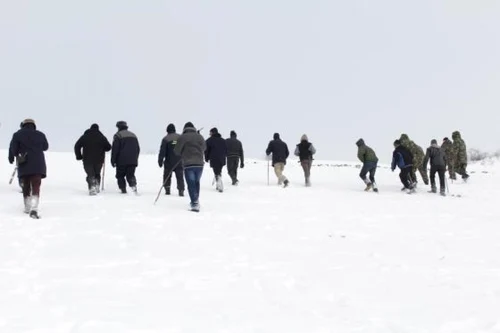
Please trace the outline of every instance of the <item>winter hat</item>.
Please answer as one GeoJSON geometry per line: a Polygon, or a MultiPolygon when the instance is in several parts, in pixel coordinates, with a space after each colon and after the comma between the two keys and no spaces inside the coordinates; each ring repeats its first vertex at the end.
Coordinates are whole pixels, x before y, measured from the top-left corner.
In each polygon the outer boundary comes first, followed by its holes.
{"type": "Polygon", "coordinates": [[[116,123],[116,127],[120,130],[128,129],[128,126],[126,121],[119,121],[116,123]]]}
{"type": "Polygon", "coordinates": [[[431,145],[437,145],[437,140],[436,139],[432,139],[431,141],[431,145]]]}
{"type": "Polygon", "coordinates": [[[274,133],[273,138],[275,140],[280,139],[280,134],[278,133],[274,133]]]}
{"type": "Polygon", "coordinates": [[[399,140],[395,140],[394,142],[394,146],[396,146],[396,147],[401,145],[401,141],[399,140]]]}
{"type": "Polygon", "coordinates": [[[167,132],[168,133],[175,133],[176,131],[175,125],[171,123],[167,126],[166,130],[167,132]]]}
{"type": "Polygon", "coordinates": [[[96,130],[100,129],[99,128],[98,124],[95,123],[91,125],[90,128],[91,129],[96,130]]]}
{"type": "Polygon", "coordinates": [[[194,128],[194,126],[192,122],[187,122],[186,124],[185,122],[184,129],[185,129],[189,127],[190,128],[194,128]]]}
{"type": "Polygon", "coordinates": [[[444,141],[449,141],[449,138],[448,137],[444,137],[443,140],[444,141]]]}
{"type": "Polygon", "coordinates": [[[237,133],[233,130],[231,130],[230,135],[232,138],[236,138],[237,137],[237,133]]]}
{"type": "Polygon", "coordinates": [[[359,147],[365,144],[363,139],[361,137],[356,143],[357,146],[359,147]]]}
{"type": "Polygon", "coordinates": [[[211,135],[214,135],[219,133],[217,128],[215,127],[211,129],[210,132],[211,135]]]}
{"type": "Polygon", "coordinates": [[[301,137],[301,141],[308,141],[308,138],[306,134],[303,134],[301,137]]]}
{"type": "Polygon", "coordinates": [[[35,121],[33,120],[34,119],[29,118],[25,119],[22,123],[22,125],[31,124],[35,124],[35,121]]]}

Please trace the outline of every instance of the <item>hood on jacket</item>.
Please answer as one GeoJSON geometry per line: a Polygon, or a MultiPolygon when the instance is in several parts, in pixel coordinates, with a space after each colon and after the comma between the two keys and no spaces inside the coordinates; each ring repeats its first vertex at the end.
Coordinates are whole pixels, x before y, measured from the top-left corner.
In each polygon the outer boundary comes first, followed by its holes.
{"type": "Polygon", "coordinates": [[[308,138],[306,134],[304,134],[302,135],[300,140],[302,141],[300,142],[308,141],[308,138]]]}
{"type": "Polygon", "coordinates": [[[278,133],[274,133],[273,138],[275,140],[281,139],[280,138],[280,134],[278,133]]]}
{"type": "Polygon", "coordinates": [[[360,147],[364,145],[365,145],[365,143],[363,139],[361,137],[356,143],[357,146],[360,147]]]}
{"type": "Polygon", "coordinates": [[[171,123],[167,126],[166,130],[168,134],[175,133],[176,131],[175,125],[171,123]]]}
{"type": "Polygon", "coordinates": [[[439,146],[436,139],[432,139],[431,142],[431,146],[434,147],[439,148],[439,146]]]}
{"type": "Polygon", "coordinates": [[[395,140],[393,144],[395,148],[396,147],[397,147],[401,145],[401,140],[395,140]]]}
{"type": "Polygon", "coordinates": [[[453,140],[460,139],[461,139],[461,135],[459,131],[454,131],[452,134],[452,138],[453,140]]]}
{"type": "Polygon", "coordinates": [[[230,133],[230,137],[233,138],[237,138],[237,134],[233,129],[230,133]]]}

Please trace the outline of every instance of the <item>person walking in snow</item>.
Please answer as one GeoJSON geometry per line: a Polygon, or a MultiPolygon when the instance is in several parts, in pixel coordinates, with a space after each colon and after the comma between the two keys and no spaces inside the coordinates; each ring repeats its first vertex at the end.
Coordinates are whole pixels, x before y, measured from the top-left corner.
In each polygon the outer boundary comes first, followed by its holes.
{"type": "Polygon", "coordinates": [[[236,185],[239,183],[238,178],[238,166],[243,169],[244,167],[244,153],[241,141],[237,139],[237,134],[233,129],[230,133],[230,138],[226,138],[227,156],[227,165],[228,173],[232,181],[232,185],[236,185]]]}
{"type": "Polygon", "coordinates": [[[311,187],[310,177],[310,173],[312,165],[313,155],[317,152],[314,146],[311,142],[310,143],[306,134],[301,137],[300,143],[296,145],[295,152],[294,150],[294,155],[299,157],[299,160],[303,169],[305,180],[305,187],[311,187]]]}
{"type": "Polygon", "coordinates": [[[222,137],[217,128],[213,127],[210,131],[210,137],[206,141],[205,161],[210,162],[210,166],[214,173],[216,184],[216,188],[219,192],[223,193],[222,168],[226,165],[227,151],[226,141],[222,137]]]}
{"type": "Polygon", "coordinates": [[[363,164],[361,171],[359,175],[361,179],[362,179],[366,186],[365,191],[369,191],[372,188],[374,192],[378,192],[378,190],[375,179],[375,174],[377,169],[378,159],[373,149],[365,144],[364,140],[361,137],[356,143],[358,150],[357,157],[363,164]],[[366,177],[369,172],[369,179],[366,177]]]}
{"type": "Polygon", "coordinates": [[[177,184],[177,188],[179,196],[184,197],[185,186],[183,173],[184,173],[181,157],[175,154],[174,150],[180,136],[176,131],[175,124],[169,124],[166,129],[167,135],[162,140],[158,156],[158,164],[160,168],[164,167],[163,180],[166,195],[171,195],[171,189],[170,191],[172,175],[175,173],[177,184]]]}
{"type": "Polygon", "coordinates": [[[452,133],[453,145],[453,149],[452,151],[454,163],[454,170],[461,176],[464,181],[467,181],[470,176],[469,176],[466,171],[468,159],[467,161],[467,150],[466,145],[464,141],[461,136],[461,134],[459,131],[455,131],[452,133]]]}
{"type": "Polygon", "coordinates": [[[140,152],[140,145],[137,136],[132,132],[128,130],[128,124],[124,121],[118,121],[116,125],[118,132],[114,135],[113,140],[111,154],[111,164],[114,169],[116,166],[116,177],[118,186],[123,194],[127,194],[126,185],[128,184],[133,192],[137,194],[137,182],[135,172],[138,165],[138,161],[140,152]]]}
{"type": "Polygon", "coordinates": [[[431,140],[431,145],[427,149],[423,164],[425,169],[427,169],[427,165],[430,160],[430,176],[431,192],[436,193],[437,191],[435,177],[436,173],[438,173],[440,185],[440,193],[443,197],[445,194],[445,181],[446,163],[446,159],[445,154],[442,148],[438,144],[436,139],[431,140]]]}
{"type": "Polygon", "coordinates": [[[266,150],[266,155],[268,156],[272,154],[272,165],[274,169],[276,176],[278,179],[278,185],[284,185],[285,188],[289,185],[289,181],[283,173],[286,163],[287,159],[289,156],[289,150],[287,144],[281,140],[279,133],[274,133],[273,140],[270,141],[266,150]]]}
{"type": "Polygon", "coordinates": [[[83,168],[87,176],[86,179],[90,196],[91,195],[95,195],[100,192],[101,176],[101,172],[105,159],[105,153],[111,150],[111,145],[108,140],[99,129],[98,124],[92,124],[77,141],[75,144],[74,149],[76,160],[83,161],[83,168]]]}
{"type": "Polygon", "coordinates": [[[38,212],[42,179],[46,178],[47,174],[47,170],[44,152],[48,150],[49,146],[47,139],[44,133],[37,130],[34,119],[25,119],[22,124],[22,128],[14,134],[10,143],[8,159],[10,164],[13,164],[16,158],[18,165],[18,173],[22,180],[23,188],[24,212],[28,214],[33,218],[39,218],[38,212]]]}
{"type": "Polygon", "coordinates": [[[400,169],[400,179],[403,185],[404,186],[402,190],[406,190],[409,194],[415,192],[414,185],[411,180],[411,172],[413,165],[413,157],[410,151],[401,144],[400,140],[396,140],[394,143],[395,150],[394,150],[392,159],[391,170],[394,171],[397,165],[400,169]]]}
{"type": "Polygon", "coordinates": [[[192,122],[187,122],[184,126],[183,133],[179,138],[173,152],[181,157],[184,168],[184,173],[190,198],[190,206],[192,211],[199,212],[200,210],[199,198],[200,194],[200,181],[203,173],[204,163],[204,153],[206,149],[206,142],[201,134],[197,131],[192,122]]]}
{"type": "Polygon", "coordinates": [[[454,168],[453,144],[453,143],[448,137],[444,137],[441,145],[441,149],[442,149],[446,157],[446,166],[448,169],[449,176],[451,180],[456,180],[456,174],[454,168]]]}
{"type": "Polygon", "coordinates": [[[425,185],[429,185],[429,180],[427,175],[427,171],[423,167],[423,161],[425,154],[422,148],[409,138],[408,135],[403,133],[400,138],[401,145],[405,147],[405,148],[409,150],[413,157],[413,166],[411,172],[411,177],[415,188],[418,182],[417,180],[416,171],[418,170],[420,174],[425,185]]]}

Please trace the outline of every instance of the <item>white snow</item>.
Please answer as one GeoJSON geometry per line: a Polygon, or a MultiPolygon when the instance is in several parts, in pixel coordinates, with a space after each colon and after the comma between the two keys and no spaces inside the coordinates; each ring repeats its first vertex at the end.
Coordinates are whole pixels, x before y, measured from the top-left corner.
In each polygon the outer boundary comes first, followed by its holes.
{"type": "Polygon", "coordinates": [[[290,160],[285,171],[291,182],[289,189],[278,188],[272,169],[270,173],[271,186],[267,186],[267,161],[247,161],[245,169],[240,170],[240,187],[232,187],[225,173],[225,193],[217,193],[212,185],[213,174],[207,166],[202,179],[201,213],[188,212],[189,197],[161,196],[157,204],[153,202],[161,184],[162,170],[157,167],[156,156],[141,156],[137,175],[141,196],[118,194],[112,167],[106,166],[106,192],[96,197],[88,197],[83,169],[70,153],[47,153],[48,177],[42,184],[41,220],[34,220],[22,213],[22,199],[16,184],[7,185],[13,166],[3,161],[0,166],[0,228],[0,332],[59,333],[164,333],[168,332],[229,333],[271,332],[276,333],[378,332],[487,333],[500,332],[500,170],[498,163],[470,165],[470,183],[450,182],[450,192],[463,197],[443,197],[428,193],[423,184],[416,195],[401,193],[398,174],[383,166],[376,172],[381,193],[365,193],[355,163],[317,161],[312,171],[312,188],[304,188],[301,168],[296,161],[290,160]]]}

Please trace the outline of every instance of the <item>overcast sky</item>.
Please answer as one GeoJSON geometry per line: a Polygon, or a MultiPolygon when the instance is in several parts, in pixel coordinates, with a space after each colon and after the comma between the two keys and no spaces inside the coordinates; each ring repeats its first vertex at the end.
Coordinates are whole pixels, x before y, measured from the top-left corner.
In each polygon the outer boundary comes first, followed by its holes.
{"type": "Polygon", "coordinates": [[[459,129],[468,145],[494,151],[500,147],[496,134],[500,123],[500,1],[490,0],[318,0],[298,1],[270,0],[188,0],[170,1],[94,0],[2,0],[0,4],[0,147],[6,147],[22,119],[32,117],[46,134],[53,151],[72,151],[75,140],[95,121],[111,141],[117,120],[125,120],[139,138],[143,151],[156,152],[168,123],[173,122],[180,131],[186,121],[191,121],[206,134],[215,125],[225,137],[233,129],[239,133],[248,157],[261,158],[274,132],[279,132],[292,149],[304,132],[316,146],[318,159],[354,160],[357,156],[355,142],[360,136],[376,150],[382,162],[390,161],[393,140],[404,132],[425,148],[433,137],[439,140],[459,129]]]}

